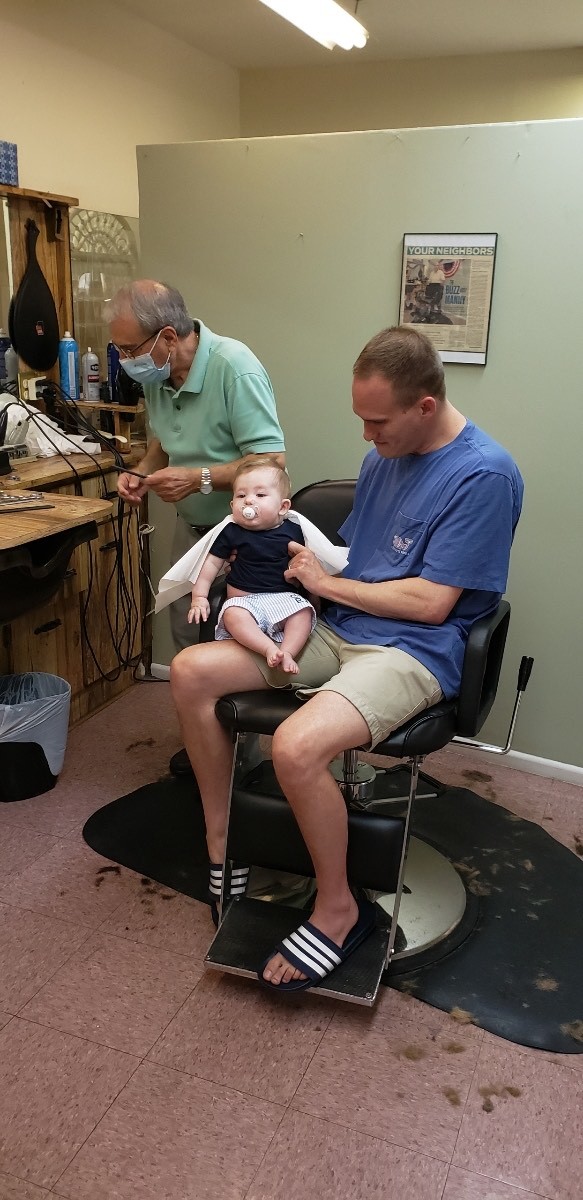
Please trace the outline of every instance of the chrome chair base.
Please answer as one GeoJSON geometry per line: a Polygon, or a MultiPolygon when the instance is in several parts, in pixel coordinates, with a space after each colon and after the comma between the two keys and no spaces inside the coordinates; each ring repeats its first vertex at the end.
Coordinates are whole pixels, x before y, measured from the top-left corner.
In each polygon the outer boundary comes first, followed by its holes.
{"type": "MultiPolygon", "coordinates": [[[[425,842],[412,836],[409,843],[403,892],[400,903],[398,920],[400,935],[390,961],[411,958],[437,945],[452,933],[460,923],[466,910],[467,894],[460,877],[447,858],[425,842]]],[[[377,903],[390,917],[394,904],[394,895],[371,893],[377,903]]]]}

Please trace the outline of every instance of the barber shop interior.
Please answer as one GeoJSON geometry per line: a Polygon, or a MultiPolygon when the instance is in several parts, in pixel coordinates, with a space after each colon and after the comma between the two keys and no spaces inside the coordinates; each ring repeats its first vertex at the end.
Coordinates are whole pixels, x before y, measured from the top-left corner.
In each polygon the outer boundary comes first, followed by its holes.
{"type": "Polygon", "coordinates": [[[397,5],[393,0],[89,0],[2,0],[0,17],[0,1200],[581,1200],[583,1084],[583,746],[581,735],[581,323],[583,147],[583,6],[576,0],[397,5]]]}

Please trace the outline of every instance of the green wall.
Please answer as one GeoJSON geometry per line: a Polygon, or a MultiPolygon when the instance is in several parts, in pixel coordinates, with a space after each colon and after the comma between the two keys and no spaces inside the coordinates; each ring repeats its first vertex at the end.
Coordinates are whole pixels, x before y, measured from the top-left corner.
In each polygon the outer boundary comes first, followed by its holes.
{"type": "MultiPolygon", "coordinates": [[[[397,319],[403,232],[495,232],[499,235],[488,362],[486,367],[446,366],[450,400],[514,454],[526,479],[525,508],[515,542],[508,592],[513,611],[500,698],[484,734],[495,741],[503,736],[521,654],[533,654],[536,663],[522,709],[514,749],[583,766],[579,725],[581,665],[580,598],[583,586],[580,546],[583,411],[582,342],[583,280],[581,202],[583,191],[583,120],[253,139],[139,148],[138,152],[143,273],[172,282],[184,292],[192,311],[213,328],[246,341],[264,362],[273,380],[288,447],[288,463],[295,488],[315,479],[356,474],[365,451],[359,423],[350,412],[351,364],[370,334],[397,319]]],[[[157,508],[154,571],[163,572],[167,558],[170,514],[157,508]]],[[[172,653],[165,623],[158,624],[153,659],[167,662],[172,653]]]]}

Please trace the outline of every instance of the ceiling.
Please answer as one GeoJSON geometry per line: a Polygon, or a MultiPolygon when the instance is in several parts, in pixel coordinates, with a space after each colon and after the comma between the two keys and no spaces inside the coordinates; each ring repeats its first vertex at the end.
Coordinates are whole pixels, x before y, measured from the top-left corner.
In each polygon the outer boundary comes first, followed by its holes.
{"type": "Polygon", "coordinates": [[[227,64],[240,69],[301,66],[380,61],[393,58],[411,58],[583,47],[583,0],[483,0],[483,4],[473,0],[415,0],[414,4],[395,0],[339,0],[344,8],[357,17],[370,32],[367,47],[359,51],[326,50],[257,0],[163,0],[114,0],[119,6],[227,64]]]}

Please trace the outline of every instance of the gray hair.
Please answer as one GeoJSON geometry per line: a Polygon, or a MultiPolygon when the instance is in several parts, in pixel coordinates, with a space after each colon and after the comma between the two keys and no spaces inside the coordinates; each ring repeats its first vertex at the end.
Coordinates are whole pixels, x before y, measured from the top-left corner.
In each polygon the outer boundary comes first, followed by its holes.
{"type": "Polygon", "coordinates": [[[107,321],[111,321],[130,312],[134,317],[145,334],[152,334],[167,326],[174,328],[179,338],[188,336],[192,332],[194,324],[188,313],[184,299],[178,290],[166,284],[153,281],[139,280],[120,288],[111,301],[107,302],[107,321]]]}

